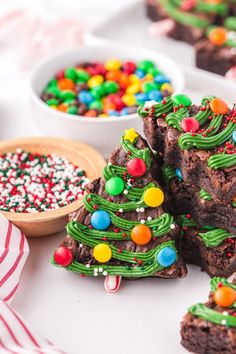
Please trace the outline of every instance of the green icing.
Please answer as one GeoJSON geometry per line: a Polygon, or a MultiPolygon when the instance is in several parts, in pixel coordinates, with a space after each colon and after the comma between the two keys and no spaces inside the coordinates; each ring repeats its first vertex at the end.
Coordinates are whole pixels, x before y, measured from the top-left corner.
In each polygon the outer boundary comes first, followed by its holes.
{"type": "Polygon", "coordinates": [[[235,165],[236,163],[236,154],[232,154],[220,153],[221,154],[216,154],[212,156],[208,159],[208,166],[213,169],[222,169],[231,167],[235,165]]]}
{"type": "Polygon", "coordinates": [[[236,17],[232,17],[234,16],[226,18],[226,20],[224,22],[225,27],[229,30],[232,31],[236,31],[236,17]]]}
{"type": "Polygon", "coordinates": [[[231,201],[233,202],[231,203],[232,207],[236,208],[236,202],[235,201],[231,201]]]}
{"type": "Polygon", "coordinates": [[[199,192],[199,196],[200,198],[208,201],[212,200],[212,199],[211,195],[204,190],[205,189],[201,189],[199,192]]]}
{"type": "Polygon", "coordinates": [[[197,317],[203,320],[211,322],[220,325],[225,325],[229,327],[236,327],[236,317],[235,317],[231,315],[224,315],[221,313],[209,308],[202,304],[198,304],[191,306],[188,311],[188,312],[197,317]]]}
{"type": "Polygon", "coordinates": [[[165,101],[166,103],[161,102],[153,105],[152,108],[147,108],[146,108],[145,104],[143,104],[140,106],[139,106],[137,111],[140,117],[145,118],[149,116],[151,113],[154,117],[158,118],[162,116],[163,114],[167,114],[171,112],[173,109],[173,103],[171,97],[171,96],[167,97],[166,97],[165,101]],[[152,111],[151,109],[152,109],[154,110],[152,111]]]}
{"type": "Polygon", "coordinates": [[[162,171],[164,179],[167,184],[171,181],[170,180],[176,177],[176,174],[175,169],[174,169],[168,165],[166,164],[164,164],[162,168],[162,171]]]}
{"type": "Polygon", "coordinates": [[[178,218],[178,224],[182,227],[197,227],[198,225],[196,221],[192,218],[187,218],[186,215],[180,215],[178,218]]]}
{"type": "MultiPolygon", "coordinates": [[[[188,310],[188,312],[197,317],[210,322],[220,325],[224,325],[230,327],[236,327],[236,317],[231,315],[221,313],[208,307],[203,304],[198,304],[191,306],[188,310]]],[[[218,289],[219,285],[231,287],[232,289],[236,291],[236,285],[228,281],[224,278],[218,277],[213,277],[211,280],[210,284],[211,288],[211,291],[214,292],[218,289]]],[[[235,308],[236,306],[236,302],[233,302],[235,303],[228,308],[235,308]]]]}
{"type": "MultiPolygon", "coordinates": [[[[164,268],[157,262],[157,254],[165,247],[171,247],[177,252],[174,241],[170,240],[162,243],[158,245],[146,252],[134,252],[126,250],[119,251],[112,241],[131,240],[131,231],[133,227],[140,224],[140,222],[125,219],[121,217],[123,213],[134,211],[138,208],[147,208],[143,198],[144,192],[149,188],[157,185],[154,183],[150,183],[143,188],[127,188],[127,192],[126,196],[128,200],[126,203],[115,203],[96,194],[92,193],[85,196],[83,202],[86,209],[90,214],[99,209],[109,212],[112,225],[118,229],[117,232],[108,230],[102,231],[91,228],[76,221],[70,222],[67,226],[67,231],[70,236],[80,244],[92,248],[101,243],[107,243],[112,251],[112,259],[123,261],[127,265],[116,266],[111,263],[95,265],[86,264],[82,264],[74,260],[66,269],[86,275],[93,275],[97,273],[98,267],[103,269],[100,275],[116,275],[130,277],[142,277],[152,275],[164,268]],[[137,260],[142,261],[141,265],[137,264],[137,260]]],[[[166,213],[164,213],[157,218],[145,221],[145,225],[151,229],[153,238],[161,237],[171,232],[174,222],[173,217],[166,213]]],[[[139,157],[143,159],[149,167],[151,164],[151,152],[148,148],[142,149],[136,148],[135,144],[122,138],[121,144],[123,149],[127,152],[129,158],[139,157]]],[[[104,179],[108,181],[113,175],[122,177],[127,171],[125,167],[109,164],[104,168],[103,175],[104,179]]],[[[56,262],[52,258],[52,263],[57,266],[56,262]]]]}
{"type": "Polygon", "coordinates": [[[225,239],[230,238],[234,238],[235,236],[223,229],[216,228],[205,233],[199,233],[199,235],[201,238],[206,247],[213,248],[211,247],[216,247],[223,243],[225,239]]]}

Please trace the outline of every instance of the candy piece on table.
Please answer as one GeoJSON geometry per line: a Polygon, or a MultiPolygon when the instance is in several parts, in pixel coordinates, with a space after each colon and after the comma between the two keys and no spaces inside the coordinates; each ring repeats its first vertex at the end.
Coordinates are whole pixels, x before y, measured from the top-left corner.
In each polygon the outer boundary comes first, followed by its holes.
{"type": "Polygon", "coordinates": [[[2,214],[0,212],[0,243],[1,265],[1,279],[0,294],[0,298],[9,304],[11,302],[18,287],[20,276],[25,263],[29,253],[29,248],[28,243],[23,233],[14,225],[2,214]]]}
{"type": "Polygon", "coordinates": [[[91,217],[91,224],[94,229],[99,230],[104,230],[108,229],[111,223],[111,219],[110,214],[106,211],[102,210],[98,210],[94,212],[93,213],[91,217]]]}
{"type": "Polygon", "coordinates": [[[104,287],[107,292],[111,293],[115,293],[119,289],[122,279],[122,277],[121,276],[117,276],[107,275],[105,278],[104,283],[104,287]]]}

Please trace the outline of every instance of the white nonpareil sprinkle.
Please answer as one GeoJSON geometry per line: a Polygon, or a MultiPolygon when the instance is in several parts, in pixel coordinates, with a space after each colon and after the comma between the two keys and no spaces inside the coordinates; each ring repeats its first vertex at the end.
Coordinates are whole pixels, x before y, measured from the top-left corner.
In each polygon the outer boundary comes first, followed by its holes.
{"type": "Polygon", "coordinates": [[[119,212],[122,213],[123,211],[122,207],[121,209],[120,207],[119,212]]]}
{"type": "Polygon", "coordinates": [[[145,220],[143,219],[141,219],[140,222],[141,224],[145,224],[145,220]]]}
{"type": "Polygon", "coordinates": [[[144,108],[149,108],[149,109],[156,104],[158,103],[154,100],[149,100],[151,101],[146,101],[144,104],[144,108]]]}
{"type": "Polygon", "coordinates": [[[104,276],[107,276],[108,274],[107,270],[106,272],[105,270],[103,273],[104,276]]]}
{"type": "Polygon", "coordinates": [[[227,323],[227,321],[226,320],[222,320],[221,323],[222,325],[226,325],[227,323]]]}
{"type": "Polygon", "coordinates": [[[126,196],[128,194],[128,190],[124,190],[123,192],[126,196]]]}
{"type": "Polygon", "coordinates": [[[170,227],[171,229],[175,229],[176,225],[175,227],[175,224],[171,224],[170,227]]]}

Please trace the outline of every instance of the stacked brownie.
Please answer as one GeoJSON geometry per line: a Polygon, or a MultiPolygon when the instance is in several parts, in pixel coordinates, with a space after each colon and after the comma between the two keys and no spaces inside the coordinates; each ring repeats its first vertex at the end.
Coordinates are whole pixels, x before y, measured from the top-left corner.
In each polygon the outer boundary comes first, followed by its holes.
{"type": "Polygon", "coordinates": [[[175,0],[147,0],[146,8],[148,17],[155,22],[170,19],[172,23],[167,32],[166,35],[174,39],[186,42],[195,46],[196,60],[197,67],[222,75],[230,73],[236,65],[236,16],[236,1],[194,1],[184,0],[176,2],[175,0]]]}
{"type": "Polygon", "coordinates": [[[211,281],[211,290],[208,301],[204,304],[200,303],[194,305],[190,307],[181,324],[181,344],[192,353],[203,354],[236,354],[236,281],[230,282],[223,278],[213,278],[211,281]]]}
{"type": "Polygon", "coordinates": [[[234,107],[230,108],[222,99],[211,96],[203,97],[200,106],[193,105],[189,97],[179,94],[165,99],[160,103],[148,102],[139,108],[139,115],[143,118],[145,134],[150,145],[157,153],[157,160],[163,173],[163,183],[170,196],[170,200],[166,202],[165,208],[176,215],[189,214],[196,222],[196,226],[189,229],[185,224],[182,240],[182,248],[186,262],[199,265],[211,275],[230,276],[236,269],[234,235],[236,235],[236,150],[235,146],[236,136],[236,112],[234,107]]]}

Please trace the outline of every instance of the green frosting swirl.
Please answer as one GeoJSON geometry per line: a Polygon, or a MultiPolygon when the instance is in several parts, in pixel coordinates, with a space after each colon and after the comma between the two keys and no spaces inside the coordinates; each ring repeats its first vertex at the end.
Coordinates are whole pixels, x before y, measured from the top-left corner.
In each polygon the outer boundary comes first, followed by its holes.
{"type": "Polygon", "coordinates": [[[236,327],[236,317],[235,317],[231,315],[224,315],[221,313],[209,308],[202,304],[196,304],[189,308],[188,312],[197,317],[203,320],[208,321],[214,323],[218,325],[224,325],[230,327],[236,327]]]}
{"type": "Polygon", "coordinates": [[[206,247],[207,247],[211,248],[216,247],[223,243],[225,239],[230,238],[235,238],[236,236],[235,236],[223,229],[216,228],[205,233],[199,233],[199,235],[201,238],[206,247]]]}
{"type": "Polygon", "coordinates": [[[172,96],[169,96],[165,98],[165,103],[162,102],[154,104],[152,107],[153,108],[147,108],[144,104],[140,106],[139,106],[137,111],[140,117],[145,118],[149,116],[150,114],[155,117],[158,118],[162,116],[163,114],[167,114],[171,112],[173,108],[173,103],[171,97],[172,96]]]}
{"type": "Polygon", "coordinates": [[[236,285],[231,283],[232,282],[227,281],[225,278],[219,277],[215,277],[213,278],[212,278],[210,283],[211,287],[211,291],[214,292],[217,290],[219,283],[220,283],[224,286],[228,286],[235,290],[236,292],[236,285]]]}
{"type": "Polygon", "coordinates": [[[176,174],[175,169],[174,169],[168,165],[166,164],[164,164],[162,168],[163,177],[166,183],[168,184],[170,181],[171,180],[175,178],[176,176],[176,174]]]}
{"type": "Polygon", "coordinates": [[[213,169],[222,169],[231,167],[235,165],[236,163],[236,154],[230,154],[223,153],[219,154],[216,154],[212,156],[208,159],[208,166],[213,169]]]}
{"type": "Polygon", "coordinates": [[[186,227],[190,228],[191,226],[191,228],[196,227],[198,226],[197,222],[192,218],[185,217],[187,216],[185,215],[180,215],[178,218],[178,224],[182,227],[186,227]]]}
{"type": "Polygon", "coordinates": [[[199,196],[201,199],[209,201],[213,199],[212,198],[210,194],[208,193],[203,189],[202,188],[199,192],[199,196]]]}

